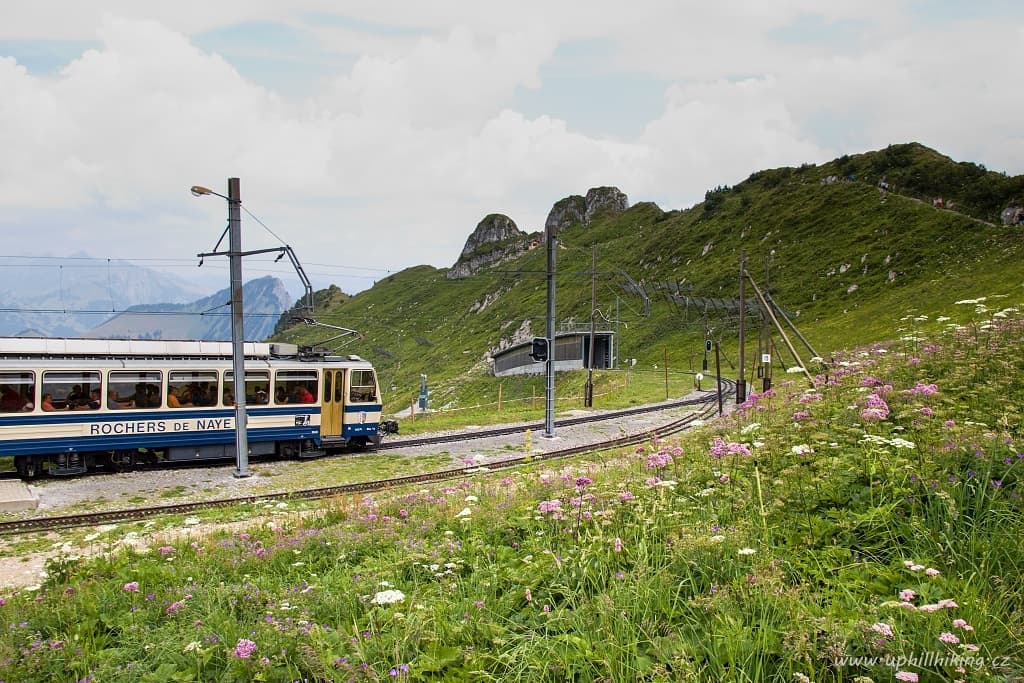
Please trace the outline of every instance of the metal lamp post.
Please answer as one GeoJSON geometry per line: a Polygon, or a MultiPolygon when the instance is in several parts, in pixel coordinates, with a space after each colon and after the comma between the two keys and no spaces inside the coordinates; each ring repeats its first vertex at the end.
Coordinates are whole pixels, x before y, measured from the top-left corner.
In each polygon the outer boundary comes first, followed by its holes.
{"type": "MultiPolygon", "coordinates": [[[[237,479],[251,476],[248,466],[247,420],[245,386],[243,311],[242,278],[241,219],[240,178],[228,178],[228,195],[226,196],[201,186],[192,186],[191,191],[194,196],[215,195],[228,201],[228,229],[229,243],[227,255],[229,260],[231,299],[231,326],[232,364],[234,380],[235,436],[237,469],[233,474],[237,479]]],[[[225,252],[217,252],[215,246],[215,251],[198,256],[221,255],[225,252]]]]}

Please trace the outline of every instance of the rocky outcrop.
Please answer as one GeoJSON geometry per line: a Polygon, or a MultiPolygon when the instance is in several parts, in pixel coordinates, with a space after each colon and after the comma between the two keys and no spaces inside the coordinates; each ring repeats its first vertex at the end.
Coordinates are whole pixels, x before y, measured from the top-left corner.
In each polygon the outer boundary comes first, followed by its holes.
{"type": "MultiPolygon", "coordinates": [[[[447,273],[447,279],[459,279],[474,275],[484,268],[514,259],[543,241],[543,235],[526,233],[520,230],[512,219],[502,214],[490,214],[481,221],[467,240],[459,258],[447,273]]],[[[629,208],[628,197],[616,187],[598,187],[589,189],[586,196],[572,195],[556,202],[549,213],[545,223],[545,230],[551,230],[555,236],[563,229],[575,224],[588,224],[600,213],[621,213],[629,208]]]]}
{"type": "Polygon", "coordinates": [[[1001,213],[1001,220],[1003,225],[1013,225],[1024,224],[1024,207],[1020,206],[1007,206],[1001,213]]]}
{"type": "Polygon", "coordinates": [[[598,213],[608,212],[617,214],[625,211],[629,208],[628,197],[616,187],[600,187],[588,190],[586,197],[585,223],[589,224],[598,213]]]}
{"type": "Polygon", "coordinates": [[[556,235],[562,230],[572,225],[585,222],[586,210],[586,201],[584,197],[577,195],[572,195],[555,202],[545,222],[545,231],[556,235]]]}
{"type": "Polygon", "coordinates": [[[447,274],[447,279],[457,279],[471,276],[486,267],[510,260],[529,250],[536,239],[519,229],[511,218],[502,214],[490,214],[483,219],[469,237],[459,258],[447,274]]]}
{"type": "Polygon", "coordinates": [[[589,189],[586,196],[572,195],[556,202],[549,213],[545,223],[545,230],[549,230],[556,235],[562,230],[578,223],[588,225],[597,214],[604,212],[620,213],[628,209],[628,197],[617,188],[608,186],[589,189]]]}

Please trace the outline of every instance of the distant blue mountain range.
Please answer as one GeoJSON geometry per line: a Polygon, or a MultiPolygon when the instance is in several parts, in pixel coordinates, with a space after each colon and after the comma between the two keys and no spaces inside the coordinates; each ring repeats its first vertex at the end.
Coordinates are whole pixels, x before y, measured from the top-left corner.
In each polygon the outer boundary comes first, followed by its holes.
{"type": "MultiPolygon", "coordinates": [[[[0,336],[87,337],[222,340],[230,339],[230,294],[227,288],[213,294],[192,282],[161,271],[122,262],[110,269],[95,260],[74,258],[7,263],[0,270],[0,336]]],[[[280,279],[268,276],[246,282],[243,288],[245,339],[251,341],[264,339],[271,334],[280,315],[295,302],[280,279]]]]}

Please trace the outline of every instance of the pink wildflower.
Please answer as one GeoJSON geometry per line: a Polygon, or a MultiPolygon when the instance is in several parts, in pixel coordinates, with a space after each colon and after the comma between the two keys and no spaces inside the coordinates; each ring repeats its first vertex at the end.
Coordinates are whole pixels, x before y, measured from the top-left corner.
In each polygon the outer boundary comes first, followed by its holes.
{"type": "Polygon", "coordinates": [[[904,589],[899,592],[899,597],[901,601],[911,601],[917,596],[916,592],[910,589],[904,589]]]}
{"type": "Polygon", "coordinates": [[[894,633],[890,625],[881,622],[877,622],[870,627],[872,631],[881,635],[887,638],[894,638],[894,633]]]}
{"type": "Polygon", "coordinates": [[[659,451],[651,454],[647,457],[646,464],[648,469],[658,470],[666,468],[673,463],[673,457],[664,451],[659,451]]]}
{"type": "Polygon", "coordinates": [[[712,456],[716,458],[720,458],[726,455],[738,455],[751,456],[751,452],[746,444],[734,442],[726,442],[720,437],[716,437],[710,450],[712,456]]]}
{"type": "Polygon", "coordinates": [[[129,592],[139,592],[139,585],[137,581],[130,581],[132,582],[125,583],[122,590],[129,592]]]}
{"type": "Polygon", "coordinates": [[[256,643],[251,640],[243,638],[239,640],[235,647],[233,654],[234,658],[245,659],[250,658],[257,648],[256,643]]]}
{"type": "Polygon", "coordinates": [[[889,416],[890,410],[888,405],[884,399],[876,392],[868,396],[865,408],[860,413],[862,419],[869,422],[879,421],[885,419],[889,416]]]}
{"type": "Polygon", "coordinates": [[[525,598],[527,602],[532,602],[532,598],[533,599],[531,590],[528,587],[525,592],[525,598]]]}
{"type": "Polygon", "coordinates": [[[898,671],[894,674],[894,678],[899,681],[902,681],[910,683],[917,683],[919,679],[918,675],[915,673],[904,671],[898,671]]]}
{"type": "Polygon", "coordinates": [[[554,500],[544,501],[538,504],[537,511],[541,513],[554,513],[561,512],[561,508],[562,504],[560,499],[552,499],[554,500]]]}
{"type": "Polygon", "coordinates": [[[617,537],[614,540],[614,552],[618,553],[622,551],[623,546],[621,538],[617,537]]]}
{"type": "Polygon", "coordinates": [[[936,569],[932,568],[928,568],[926,569],[925,570],[925,574],[930,577],[938,576],[940,573],[940,571],[936,569]]]}
{"type": "Polygon", "coordinates": [[[919,382],[908,392],[912,395],[931,395],[937,393],[938,389],[936,384],[925,384],[919,382]]]}
{"type": "Polygon", "coordinates": [[[943,632],[939,637],[940,642],[947,644],[954,645],[961,643],[959,639],[955,634],[948,632],[943,632]]]}
{"type": "Polygon", "coordinates": [[[965,620],[961,619],[955,619],[952,623],[953,626],[961,629],[967,631],[972,631],[974,630],[973,626],[969,625],[965,620]]]}

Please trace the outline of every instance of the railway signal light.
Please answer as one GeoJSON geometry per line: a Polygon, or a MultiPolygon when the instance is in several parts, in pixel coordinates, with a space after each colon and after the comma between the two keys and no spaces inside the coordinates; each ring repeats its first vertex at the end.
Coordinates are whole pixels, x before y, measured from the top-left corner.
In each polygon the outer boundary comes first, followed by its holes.
{"type": "Polygon", "coordinates": [[[705,341],[705,351],[709,353],[712,349],[712,340],[709,339],[705,341]]]}
{"type": "Polygon", "coordinates": [[[532,349],[529,355],[536,362],[546,361],[548,357],[548,340],[545,338],[537,337],[532,339],[532,349]]]}

